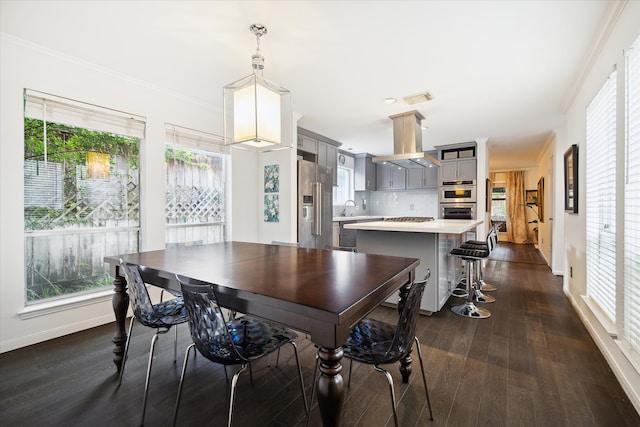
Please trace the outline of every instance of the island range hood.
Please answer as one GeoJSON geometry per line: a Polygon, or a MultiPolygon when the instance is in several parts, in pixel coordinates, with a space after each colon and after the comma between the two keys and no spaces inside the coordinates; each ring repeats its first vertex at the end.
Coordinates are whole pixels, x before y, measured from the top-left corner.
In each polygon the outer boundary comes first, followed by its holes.
{"type": "Polygon", "coordinates": [[[422,151],[422,131],[421,122],[424,118],[417,110],[411,111],[390,116],[393,122],[394,146],[394,155],[372,157],[373,162],[377,163],[390,164],[406,168],[428,167],[433,166],[439,167],[441,164],[437,159],[422,151]]]}

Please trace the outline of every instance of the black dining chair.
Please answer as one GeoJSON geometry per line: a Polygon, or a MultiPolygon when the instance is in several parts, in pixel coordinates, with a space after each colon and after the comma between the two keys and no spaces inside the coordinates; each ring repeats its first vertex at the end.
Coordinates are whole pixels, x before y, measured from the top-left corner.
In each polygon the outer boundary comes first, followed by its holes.
{"type": "MultiPolygon", "coordinates": [[[[129,348],[133,330],[133,326],[136,321],[144,326],[157,329],[151,341],[145,384],[140,425],[144,425],[150,378],[156,342],[159,336],[168,332],[172,327],[188,321],[187,312],[181,295],[173,299],[155,304],[152,303],[146,285],[141,276],[137,265],[129,264],[120,259],[120,268],[126,278],[133,314],[131,319],[120,372],[118,387],[120,386],[123,378],[129,348]]],[[[177,335],[174,339],[174,363],[176,359],[177,335]]]]}
{"type": "Polygon", "coordinates": [[[244,315],[231,320],[225,320],[224,314],[219,303],[217,287],[207,284],[200,284],[185,277],[175,276],[180,283],[189,319],[189,325],[193,343],[186,349],[174,412],[173,426],[176,424],[178,412],[190,351],[194,348],[210,361],[224,365],[226,375],[226,365],[240,365],[240,369],[232,376],[228,417],[228,426],[231,427],[236,387],[239,375],[253,362],[278,350],[285,344],[291,344],[294,350],[305,411],[307,415],[308,409],[302,374],[295,342],[297,335],[283,326],[248,315],[244,315]]]}
{"type": "MultiPolygon", "coordinates": [[[[416,320],[419,315],[420,303],[431,273],[428,268],[424,280],[416,281],[412,284],[396,325],[391,324],[370,318],[364,318],[353,327],[346,342],[343,346],[343,356],[350,359],[350,367],[348,384],[350,388],[352,365],[354,360],[364,364],[373,365],[375,370],[385,374],[389,385],[395,426],[398,427],[398,422],[396,410],[397,405],[394,390],[393,379],[390,373],[379,365],[394,364],[407,356],[411,352],[414,341],[418,353],[430,418],[433,421],[432,411],[424,367],[422,354],[419,341],[415,333],[416,320]]],[[[312,403],[315,390],[319,360],[317,359],[311,398],[312,403]]]]}

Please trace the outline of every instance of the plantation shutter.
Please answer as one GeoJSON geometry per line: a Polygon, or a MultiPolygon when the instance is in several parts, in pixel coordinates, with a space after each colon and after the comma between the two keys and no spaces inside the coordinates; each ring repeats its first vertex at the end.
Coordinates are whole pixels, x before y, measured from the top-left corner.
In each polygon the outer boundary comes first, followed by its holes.
{"type": "Polygon", "coordinates": [[[626,139],[625,191],[624,236],[624,311],[623,343],[629,350],[633,358],[640,367],[640,314],[638,309],[640,305],[640,37],[638,37],[632,46],[626,53],[626,91],[625,95],[626,115],[625,119],[626,139]]]}
{"type": "Polygon", "coordinates": [[[586,121],[586,205],[586,254],[587,294],[601,309],[614,325],[616,320],[616,177],[615,169],[616,161],[616,70],[609,77],[587,108],[586,121]]]}
{"type": "Polygon", "coordinates": [[[145,118],[138,116],[97,106],[32,90],[25,89],[25,117],[82,128],[142,139],[145,133],[145,118]]]}

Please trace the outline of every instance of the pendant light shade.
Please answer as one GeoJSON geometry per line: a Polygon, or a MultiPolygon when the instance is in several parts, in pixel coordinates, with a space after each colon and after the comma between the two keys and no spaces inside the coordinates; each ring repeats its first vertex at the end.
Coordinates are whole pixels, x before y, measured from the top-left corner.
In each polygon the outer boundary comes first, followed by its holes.
{"type": "Polygon", "coordinates": [[[252,58],[253,74],[225,86],[223,94],[224,102],[224,132],[225,146],[234,146],[245,149],[263,152],[292,147],[292,120],[291,93],[286,89],[262,77],[262,71],[264,67],[264,59],[260,54],[259,44],[261,35],[266,34],[266,28],[260,25],[254,24],[249,28],[256,35],[258,46],[256,53],[252,58]]]}

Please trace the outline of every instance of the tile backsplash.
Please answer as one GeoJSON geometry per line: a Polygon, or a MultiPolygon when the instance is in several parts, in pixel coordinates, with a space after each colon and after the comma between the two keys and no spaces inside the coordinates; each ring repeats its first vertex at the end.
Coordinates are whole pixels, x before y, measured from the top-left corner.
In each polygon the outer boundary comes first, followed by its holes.
{"type": "MultiPolygon", "coordinates": [[[[353,214],[353,216],[368,215],[393,216],[431,216],[437,219],[438,213],[438,196],[437,189],[424,189],[426,190],[402,191],[367,191],[355,192],[355,198],[356,206],[354,207],[350,204],[347,208],[349,214],[353,214]]],[[[333,205],[333,212],[334,216],[341,216],[344,209],[344,205],[333,205]]]]}

